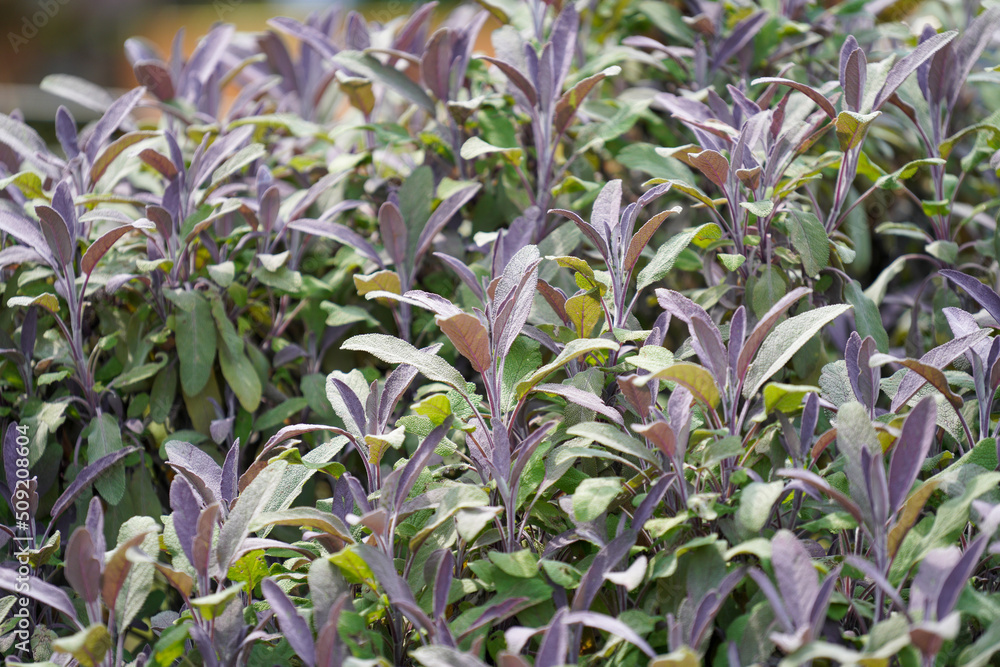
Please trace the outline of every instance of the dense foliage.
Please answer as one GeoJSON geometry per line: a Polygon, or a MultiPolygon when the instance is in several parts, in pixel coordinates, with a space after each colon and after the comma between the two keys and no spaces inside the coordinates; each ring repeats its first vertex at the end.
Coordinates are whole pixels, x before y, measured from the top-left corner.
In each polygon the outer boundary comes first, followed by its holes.
{"type": "Polygon", "coordinates": [[[41,86],[99,114],[86,126],[60,107],[52,127],[29,127],[18,114],[0,115],[0,416],[2,455],[0,647],[11,665],[507,665],[987,664],[1000,648],[998,419],[1000,298],[997,294],[1000,139],[995,37],[1000,11],[968,2],[710,2],[487,0],[442,11],[432,4],[385,24],[333,10],[299,21],[278,17],[257,35],[218,25],[185,57],[182,34],[167,57],[139,39],[125,45],[140,86],[119,98],[76,78],[53,74],[41,86]]]}

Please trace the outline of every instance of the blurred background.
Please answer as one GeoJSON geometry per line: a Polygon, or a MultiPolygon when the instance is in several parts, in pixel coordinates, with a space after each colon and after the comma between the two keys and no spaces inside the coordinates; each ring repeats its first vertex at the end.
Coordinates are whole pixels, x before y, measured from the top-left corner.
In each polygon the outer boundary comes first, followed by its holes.
{"type": "MultiPolygon", "coordinates": [[[[215,22],[233,23],[241,32],[266,29],[266,20],[275,16],[306,17],[310,12],[333,6],[357,9],[371,19],[375,13],[380,20],[408,13],[422,0],[389,0],[382,2],[363,0],[331,0],[324,2],[296,0],[260,2],[242,0],[0,0],[0,112],[7,113],[19,108],[30,123],[51,121],[59,104],[65,102],[38,89],[38,84],[46,75],[54,73],[72,74],[109,88],[128,89],[137,85],[133,73],[125,58],[123,44],[128,37],[143,36],[168,55],[175,35],[182,27],[185,31],[185,51],[189,52],[215,22]]],[[[78,120],[87,120],[92,114],[81,107],[70,105],[78,120]]]]}

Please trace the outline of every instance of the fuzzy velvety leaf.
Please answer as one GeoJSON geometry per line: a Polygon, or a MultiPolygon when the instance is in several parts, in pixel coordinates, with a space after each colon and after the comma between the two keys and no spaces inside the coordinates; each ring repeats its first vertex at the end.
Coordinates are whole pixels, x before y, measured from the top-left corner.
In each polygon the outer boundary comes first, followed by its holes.
{"type": "Polygon", "coordinates": [[[546,383],[537,386],[530,391],[548,393],[560,396],[571,402],[602,415],[620,425],[624,425],[621,415],[614,409],[606,405],[599,396],[579,388],[567,385],[546,383]]]}
{"type": "Polygon", "coordinates": [[[147,90],[143,87],[138,87],[128,92],[111,104],[95,126],[85,146],[85,152],[92,162],[96,159],[97,152],[117,129],[123,124],[134,108],[139,102],[147,90]]]}
{"type": "Polygon", "coordinates": [[[721,238],[721,230],[715,223],[709,223],[686,230],[674,236],[665,244],[659,247],[654,257],[640,272],[637,279],[637,291],[640,291],[646,287],[660,280],[669,273],[681,252],[692,242],[698,240],[710,241],[721,238]]]}
{"type": "Polygon", "coordinates": [[[785,365],[797,351],[827,324],[851,308],[850,305],[839,304],[820,307],[795,316],[776,326],[761,345],[759,353],[747,372],[743,393],[745,398],[749,398],[756,394],[762,385],[785,365]]]}
{"type": "Polygon", "coordinates": [[[466,397],[467,393],[464,378],[448,363],[436,355],[421,351],[406,342],[391,336],[380,334],[364,334],[349,339],[342,344],[341,349],[363,351],[369,353],[387,363],[408,364],[426,376],[430,380],[445,383],[466,397]]]}
{"type": "Polygon", "coordinates": [[[67,223],[59,213],[49,206],[39,205],[34,208],[39,218],[39,224],[51,251],[64,267],[69,267],[73,264],[74,256],[74,247],[67,223]]]}
{"type": "Polygon", "coordinates": [[[712,181],[713,183],[721,188],[725,188],[728,179],[730,166],[728,160],[719,152],[712,150],[706,150],[698,153],[689,155],[690,163],[712,181]]]}
{"type": "Polygon", "coordinates": [[[789,230],[789,236],[793,246],[799,255],[807,275],[817,278],[820,271],[829,265],[830,244],[825,228],[814,213],[796,209],[792,209],[786,222],[789,230]]]}
{"type": "Polygon", "coordinates": [[[267,504],[278,487],[287,464],[283,461],[275,461],[265,467],[241,494],[222,527],[219,534],[217,550],[217,557],[220,573],[225,574],[235,558],[243,541],[249,533],[249,527],[254,517],[258,515],[267,504]]]}
{"type": "Polygon", "coordinates": [[[550,363],[543,366],[517,384],[515,391],[519,399],[523,396],[533,387],[550,374],[570,361],[583,355],[602,350],[617,350],[620,346],[615,342],[604,339],[577,339],[569,342],[557,356],[550,363]]]}
{"type": "Polygon", "coordinates": [[[911,73],[957,36],[957,31],[950,31],[945,33],[941,33],[929,39],[922,41],[913,51],[893,65],[884,83],[876,96],[872,106],[872,110],[877,110],[888,100],[911,73]]]}
{"type": "Polygon", "coordinates": [[[950,269],[945,269],[938,272],[967,291],[996,321],[1000,323],[1000,296],[993,290],[978,280],[966,274],[950,269]]]}

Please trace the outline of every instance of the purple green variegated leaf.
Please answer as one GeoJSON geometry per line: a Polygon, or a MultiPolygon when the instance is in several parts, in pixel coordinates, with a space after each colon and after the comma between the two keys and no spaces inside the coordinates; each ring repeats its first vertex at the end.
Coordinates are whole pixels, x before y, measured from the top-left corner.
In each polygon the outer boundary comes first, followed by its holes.
{"type": "Polygon", "coordinates": [[[457,351],[469,361],[477,372],[483,373],[492,367],[492,356],[490,352],[489,334],[485,326],[476,316],[461,312],[444,318],[439,317],[435,320],[442,331],[454,345],[457,351]]]}
{"type": "Polygon", "coordinates": [[[96,158],[98,150],[105,144],[112,134],[122,126],[147,90],[141,86],[128,92],[110,105],[92,131],[88,140],[85,144],[84,149],[87,156],[93,163],[96,158]]]}
{"type": "Polygon", "coordinates": [[[872,454],[868,448],[863,448],[861,452],[861,466],[865,475],[865,485],[873,522],[875,526],[885,525],[890,513],[888,484],[881,454],[872,454]]]}
{"type": "Polygon", "coordinates": [[[118,545],[111,556],[107,558],[101,580],[101,595],[105,604],[112,612],[116,609],[120,594],[132,569],[133,563],[126,556],[128,550],[141,544],[148,533],[142,532],[133,536],[126,541],[118,545]]]}
{"type": "Polygon", "coordinates": [[[469,287],[480,300],[484,300],[484,295],[480,281],[468,266],[456,258],[444,253],[438,252],[432,253],[455,272],[465,285],[469,287]]]}
{"type": "Polygon", "coordinates": [[[719,46],[713,55],[712,62],[712,68],[717,69],[723,65],[745,46],[751,42],[754,37],[763,27],[769,17],[768,13],[764,11],[759,11],[742,20],[733,28],[731,33],[719,46]]]}
{"type": "Polygon", "coordinates": [[[538,95],[534,86],[516,67],[505,61],[495,58],[487,56],[481,56],[482,59],[495,65],[500,69],[510,82],[524,97],[532,109],[538,104],[538,95]]]}
{"type": "Polygon", "coordinates": [[[565,619],[567,612],[565,607],[557,610],[543,634],[539,648],[535,658],[535,667],[556,667],[566,664],[566,660],[569,641],[569,634],[565,619]]]}
{"type": "Polygon", "coordinates": [[[961,287],[998,322],[1000,322],[1000,296],[993,290],[978,280],[966,274],[950,269],[943,269],[939,273],[961,287]]]}
{"type": "Polygon", "coordinates": [[[118,240],[126,234],[133,231],[155,229],[155,223],[145,219],[141,219],[129,224],[110,230],[93,242],[84,254],[80,264],[81,271],[88,276],[92,273],[99,261],[118,240]]]}
{"type": "Polygon", "coordinates": [[[55,123],[56,135],[68,159],[72,159],[78,155],[80,151],[77,132],[76,122],[71,112],[64,106],[60,105],[56,113],[56,119],[55,123]]]}
{"type": "Polygon", "coordinates": [[[126,446],[103,457],[91,463],[78,473],[71,485],[63,492],[52,506],[51,517],[52,522],[65,511],[68,506],[73,503],[82,491],[113,466],[134,452],[139,451],[139,447],[131,446],[126,446]]]}
{"type": "Polygon", "coordinates": [[[828,482],[818,475],[809,471],[793,469],[778,469],[774,475],[787,477],[797,480],[810,487],[827,495],[844,509],[860,524],[864,523],[860,508],[857,504],[847,496],[832,487],[828,482]]]}
{"type": "Polygon", "coordinates": [[[553,209],[548,212],[561,215],[573,221],[580,230],[594,245],[605,259],[606,261],[610,261],[610,251],[607,243],[602,233],[590,224],[586,222],[577,214],[571,211],[560,209],[553,209]]]}
{"type": "Polygon", "coordinates": [[[781,595],[795,624],[799,625],[808,621],[813,604],[818,595],[819,589],[817,574],[809,554],[795,535],[787,530],[779,530],[771,540],[772,550],[772,562],[781,595]]]}
{"type": "Polygon", "coordinates": [[[426,254],[436,236],[457,213],[466,204],[474,197],[481,187],[478,183],[466,187],[451,195],[439,204],[428,220],[417,241],[415,254],[415,258],[419,258],[426,254]]]}
{"type": "Polygon", "coordinates": [[[591,218],[591,225],[604,235],[605,240],[610,244],[613,233],[620,223],[620,212],[622,193],[622,182],[619,178],[607,183],[600,192],[594,202],[591,218]]]}
{"type": "Polygon", "coordinates": [[[447,28],[442,28],[435,32],[428,42],[423,56],[420,62],[420,71],[423,82],[428,87],[438,100],[447,102],[450,98],[450,80],[452,53],[454,34],[447,28]]]}
{"type": "Polygon", "coordinates": [[[882,572],[870,561],[859,556],[849,555],[845,560],[846,564],[861,571],[865,576],[873,581],[887,596],[891,600],[901,609],[907,609],[897,589],[888,580],[882,572]]]}
{"type": "Polygon", "coordinates": [[[698,606],[691,628],[691,637],[690,646],[700,646],[708,633],[712,628],[714,619],[735,588],[745,578],[746,568],[740,567],[727,574],[717,587],[708,592],[698,606]]]}
{"type": "Polygon", "coordinates": [[[438,549],[428,560],[424,568],[425,579],[433,585],[433,616],[436,621],[446,620],[445,615],[450,587],[452,582],[455,563],[454,557],[450,550],[438,549]]]}
{"type": "Polygon", "coordinates": [[[406,226],[398,207],[393,202],[386,202],[379,208],[378,219],[383,244],[390,256],[398,267],[404,267],[407,259],[408,238],[406,226]]]}
{"type": "Polygon", "coordinates": [[[240,443],[239,438],[236,438],[229,450],[224,461],[220,483],[220,498],[227,508],[236,499],[238,492],[238,482],[240,447],[240,443]]]}
{"type": "Polygon", "coordinates": [[[170,485],[170,505],[173,511],[173,525],[182,549],[189,561],[194,562],[193,547],[198,526],[198,519],[201,512],[201,505],[190,485],[183,476],[177,475],[170,485]]]}
{"type": "Polygon", "coordinates": [[[403,468],[395,494],[393,506],[398,508],[402,506],[416,482],[419,475],[426,466],[435,449],[444,438],[451,427],[452,420],[450,416],[443,423],[434,429],[430,433],[418,447],[416,451],[403,468]]]}
{"type": "Polygon", "coordinates": [[[505,357],[527,321],[532,305],[538,279],[538,264],[541,262],[537,246],[531,245],[523,248],[517,252],[505,268],[494,293],[490,311],[492,322],[491,332],[494,338],[493,353],[501,357],[505,357]]]}
{"type": "Polygon", "coordinates": [[[782,626],[786,633],[790,633],[794,632],[795,627],[790,617],[784,601],[771,581],[764,572],[755,567],[750,569],[749,574],[769,602],[777,620],[782,626]]]}
{"type": "Polygon", "coordinates": [[[167,464],[182,474],[192,486],[202,497],[204,504],[208,504],[217,500],[221,497],[221,485],[222,469],[214,459],[196,446],[189,443],[174,440],[166,443],[165,448],[167,455],[167,464]]]}
{"type": "Polygon", "coordinates": [[[96,554],[103,554],[106,550],[106,546],[104,534],[104,518],[102,505],[99,497],[94,496],[91,500],[89,505],[85,523],[87,529],[90,533],[94,548],[96,554]]]}
{"type": "Polygon", "coordinates": [[[94,542],[88,528],[81,526],[74,531],[67,544],[64,559],[65,564],[64,573],[67,580],[75,591],[89,604],[96,602],[100,595],[100,583],[104,556],[102,551],[98,557],[94,542]]]}
{"type": "Polygon", "coordinates": [[[516,480],[520,480],[524,469],[534,453],[548,435],[551,430],[557,426],[556,422],[551,421],[542,425],[536,429],[526,438],[519,443],[513,452],[513,464],[511,468],[511,479],[516,480]]]}
{"type": "MultiPolygon", "coordinates": [[[[986,338],[988,331],[980,330],[974,333],[947,342],[929,351],[918,361],[908,359],[896,361],[911,370],[903,378],[892,401],[891,410],[895,412],[911,398],[925,382],[930,382],[949,399],[950,403],[961,405],[961,400],[950,391],[942,370],[970,348],[986,338]]],[[[888,355],[873,355],[869,363],[881,365],[892,362],[893,358],[888,355]]]]}
{"type": "Polygon", "coordinates": [[[0,231],[7,233],[36,252],[51,266],[55,268],[60,266],[41,231],[33,222],[26,218],[8,212],[0,209],[0,231]]]}
{"type": "Polygon", "coordinates": [[[281,587],[271,578],[265,578],[260,584],[262,593],[277,617],[283,635],[297,655],[307,666],[312,667],[316,666],[316,649],[308,623],[299,613],[295,605],[281,587]]]}
{"type": "Polygon", "coordinates": [[[63,614],[69,619],[76,628],[82,628],[73,605],[68,596],[63,590],[33,575],[28,575],[22,578],[15,570],[4,567],[0,569],[0,588],[13,594],[26,596],[63,614]]]}
{"type": "Polygon", "coordinates": [[[824,95],[814,88],[791,80],[778,77],[763,77],[752,81],[753,85],[768,83],[788,86],[804,94],[816,103],[831,119],[835,119],[837,115],[836,110],[830,102],[824,95]]]}
{"type": "Polygon", "coordinates": [[[794,303],[811,292],[810,288],[800,287],[791,291],[784,296],[767,311],[751,332],[740,351],[736,368],[737,376],[743,379],[750,364],[764,340],[780,319],[794,303]]]}
{"type": "Polygon", "coordinates": [[[957,36],[957,31],[949,31],[923,41],[910,53],[901,59],[892,66],[883,85],[876,96],[872,106],[872,111],[878,110],[896,91],[909,75],[957,36]]]}
{"type": "Polygon", "coordinates": [[[218,503],[212,503],[201,511],[191,528],[192,533],[190,562],[198,574],[203,578],[207,577],[209,573],[211,562],[213,534],[214,534],[220,510],[218,503]]]}
{"type": "Polygon", "coordinates": [[[958,601],[959,597],[978,566],[983,553],[991,536],[985,533],[980,535],[968,545],[960,558],[942,583],[940,595],[936,607],[937,619],[944,619],[954,608],[958,601]]]}
{"type": "Polygon", "coordinates": [[[620,425],[624,425],[622,417],[617,411],[610,407],[598,396],[580,388],[564,385],[545,383],[532,388],[532,392],[542,392],[560,396],[571,402],[593,411],[620,425]]]}

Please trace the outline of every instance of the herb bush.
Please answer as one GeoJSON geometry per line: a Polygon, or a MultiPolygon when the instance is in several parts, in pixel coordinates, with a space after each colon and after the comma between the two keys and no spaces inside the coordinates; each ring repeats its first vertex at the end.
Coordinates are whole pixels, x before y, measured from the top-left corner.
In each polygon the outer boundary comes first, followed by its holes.
{"type": "Polygon", "coordinates": [[[41,86],[100,114],[84,126],[62,107],[47,138],[14,115],[0,115],[0,418],[4,472],[0,510],[2,649],[10,665],[505,665],[989,664],[1000,647],[998,414],[1000,297],[997,292],[1000,130],[994,41],[1000,10],[964,3],[521,2],[494,0],[438,12],[432,3],[384,24],[332,10],[300,21],[277,17],[258,35],[218,25],[184,58],[181,37],[168,57],[138,39],[124,45],[140,86],[118,98],[71,76],[52,75],[41,86]]]}

